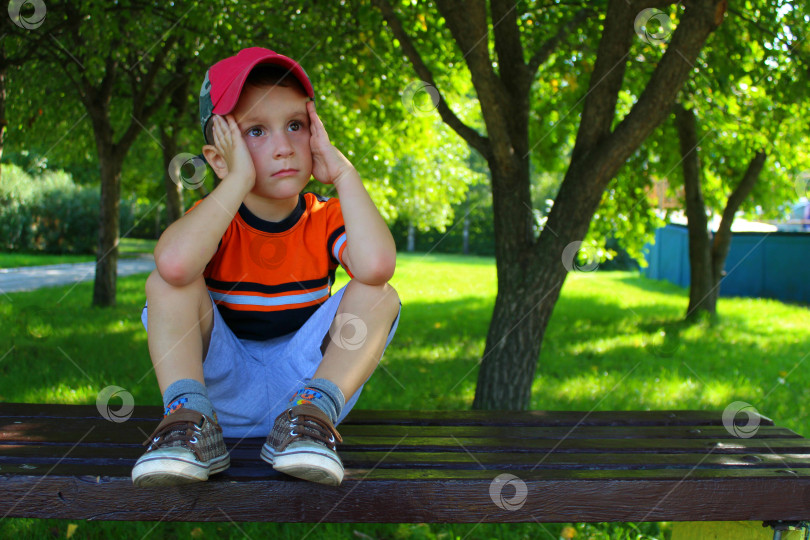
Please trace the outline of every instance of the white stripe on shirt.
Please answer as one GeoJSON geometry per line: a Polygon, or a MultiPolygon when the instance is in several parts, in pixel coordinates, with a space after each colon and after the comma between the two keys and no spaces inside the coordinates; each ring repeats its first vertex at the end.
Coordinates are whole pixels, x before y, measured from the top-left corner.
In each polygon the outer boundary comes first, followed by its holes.
{"type": "Polygon", "coordinates": [[[329,287],[326,286],[320,289],[306,293],[276,297],[270,297],[246,295],[238,295],[209,291],[214,300],[239,305],[250,305],[263,306],[267,307],[300,304],[324,298],[329,296],[329,287]]]}

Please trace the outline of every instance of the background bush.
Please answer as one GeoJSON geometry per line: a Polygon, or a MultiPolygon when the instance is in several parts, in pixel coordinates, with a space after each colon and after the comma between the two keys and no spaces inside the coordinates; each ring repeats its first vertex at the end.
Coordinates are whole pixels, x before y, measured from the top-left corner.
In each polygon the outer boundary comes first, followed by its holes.
{"type": "MultiPolygon", "coordinates": [[[[100,195],[98,187],[76,185],[70,175],[62,171],[47,170],[37,175],[31,175],[16,165],[4,163],[0,185],[0,250],[53,253],[60,254],[94,254],[97,244],[100,195]]],[[[133,199],[121,202],[121,232],[125,233],[134,229],[136,223],[142,223],[143,233],[147,235],[154,234],[155,220],[146,215],[153,207],[144,202],[133,199]]]]}

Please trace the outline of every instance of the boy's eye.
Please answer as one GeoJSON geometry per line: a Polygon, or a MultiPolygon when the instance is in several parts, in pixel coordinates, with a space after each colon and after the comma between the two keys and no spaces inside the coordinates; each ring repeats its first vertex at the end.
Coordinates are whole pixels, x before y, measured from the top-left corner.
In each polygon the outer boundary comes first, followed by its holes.
{"type": "Polygon", "coordinates": [[[263,134],[263,130],[261,128],[257,127],[252,127],[247,130],[246,134],[251,137],[258,137],[262,135],[263,134]]]}
{"type": "Polygon", "coordinates": [[[291,131],[298,131],[303,128],[303,124],[299,121],[292,121],[288,126],[288,130],[291,131]]]}

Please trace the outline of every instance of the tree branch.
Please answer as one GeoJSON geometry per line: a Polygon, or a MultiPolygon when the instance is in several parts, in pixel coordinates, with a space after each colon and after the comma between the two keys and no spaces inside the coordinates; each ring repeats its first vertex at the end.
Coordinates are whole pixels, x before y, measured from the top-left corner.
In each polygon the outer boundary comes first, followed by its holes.
{"type": "Polygon", "coordinates": [[[416,49],[410,37],[404,29],[388,0],[374,0],[374,4],[381,12],[389,27],[400,44],[402,50],[410,61],[417,75],[425,82],[436,88],[439,95],[439,102],[437,108],[442,120],[483,156],[488,159],[491,153],[489,138],[481,135],[475,130],[464,123],[449,107],[441,92],[438,92],[433,75],[416,49]]]}
{"type": "Polygon", "coordinates": [[[105,62],[104,76],[98,89],[96,97],[105,107],[109,104],[117,74],[118,63],[113,58],[113,53],[109,52],[105,62]]]}
{"type": "Polygon", "coordinates": [[[707,38],[722,21],[726,3],[726,0],[695,0],[689,4],[662,58],[657,65],[639,98],[631,110],[615,129],[599,153],[609,157],[605,164],[611,171],[611,177],[656,126],[660,124],[669,113],[678,92],[693,70],[697,58],[707,38]]]}
{"type": "Polygon", "coordinates": [[[490,0],[491,15],[495,40],[495,49],[498,59],[500,78],[508,92],[512,93],[514,98],[525,95],[531,83],[530,74],[524,62],[524,54],[517,23],[516,4],[510,0],[490,0]]]}
{"type": "MultiPolygon", "coordinates": [[[[158,91],[156,96],[151,103],[140,110],[140,116],[133,113],[133,117],[126,131],[116,144],[116,148],[125,153],[133,143],[139,132],[144,126],[148,120],[167,100],[169,96],[179,87],[186,84],[188,76],[184,77],[182,76],[172,75],[171,80],[168,82],[158,91]]],[[[156,93],[152,90],[152,94],[156,93]]]]}
{"type": "MultiPolygon", "coordinates": [[[[488,46],[488,23],[485,3],[481,0],[438,0],[437,5],[454,39],[462,51],[470,73],[472,82],[478,96],[491,147],[491,157],[505,166],[513,161],[516,155],[523,156],[526,149],[515,146],[516,140],[521,138],[520,133],[515,137],[512,129],[516,124],[510,121],[527,99],[528,93],[520,100],[512,99],[503,82],[494,72],[488,46]]],[[[526,107],[520,109],[525,113],[526,107]]]]}
{"type": "Polygon", "coordinates": [[[572,157],[572,161],[591,150],[604,137],[608,135],[615,116],[615,110],[619,92],[622,85],[633,32],[634,10],[623,0],[611,0],[604,20],[602,37],[598,48],[596,61],[590,79],[579,129],[572,157]]]}
{"type": "Polygon", "coordinates": [[[157,74],[163,66],[163,62],[169,52],[178,40],[177,36],[171,36],[157,52],[153,60],[149,65],[147,72],[144,78],[140,83],[138,93],[133,96],[133,113],[136,118],[140,117],[146,102],[146,95],[151,94],[152,87],[157,74]]]}
{"type": "Polygon", "coordinates": [[[731,234],[731,228],[736,213],[753,188],[758,180],[767,156],[764,150],[759,150],[752,158],[742,178],[727,200],[718,229],[714,237],[711,248],[713,265],[713,273],[716,281],[720,278],[727,254],[730,246],[731,234]]]}

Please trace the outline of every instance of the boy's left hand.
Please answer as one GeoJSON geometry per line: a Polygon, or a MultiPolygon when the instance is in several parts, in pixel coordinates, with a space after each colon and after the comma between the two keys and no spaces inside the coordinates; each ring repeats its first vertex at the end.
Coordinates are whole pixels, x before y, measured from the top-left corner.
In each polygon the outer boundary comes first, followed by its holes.
{"type": "Polygon", "coordinates": [[[312,160],[312,174],[315,179],[324,184],[337,184],[342,176],[348,172],[354,170],[353,165],[330,141],[327,133],[322,122],[315,111],[315,103],[309,100],[306,105],[310,121],[310,129],[311,133],[310,144],[312,160]]]}

